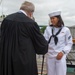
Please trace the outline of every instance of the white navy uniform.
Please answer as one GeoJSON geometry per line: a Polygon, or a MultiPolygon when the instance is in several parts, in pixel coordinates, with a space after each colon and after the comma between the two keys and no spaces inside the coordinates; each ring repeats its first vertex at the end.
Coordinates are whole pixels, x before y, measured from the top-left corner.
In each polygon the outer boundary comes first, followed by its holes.
{"type": "MultiPolygon", "coordinates": [[[[72,43],[72,38],[69,28],[68,28],[64,26],[63,26],[60,32],[57,36],[58,37],[58,41],[57,45],[55,45],[54,40],[54,39],[52,36],[50,43],[49,44],[47,56],[47,68],[49,71],[48,70],[48,75],[66,75],[66,55],[70,52],[73,42],[72,43]],[[60,59],[62,60],[57,60],[56,57],[59,52],[64,52],[64,54],[62,58],[60,59]]],[[[49,40],[52,35],[52,27],[54,31],[54,35],[59,31],[60,27],[58,28],[50,26],[47,26],[45,32],[44,31],[44,36],[47,41],[49,41],[49,40]]]]}

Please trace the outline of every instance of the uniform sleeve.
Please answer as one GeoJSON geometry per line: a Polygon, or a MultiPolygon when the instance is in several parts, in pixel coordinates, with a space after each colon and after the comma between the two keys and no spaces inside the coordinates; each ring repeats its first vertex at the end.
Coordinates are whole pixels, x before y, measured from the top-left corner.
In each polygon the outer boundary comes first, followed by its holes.
{"type": "Polygon", "coordinates": [[[44,36],[47,41],[49,40],[49,34],[48,33],[47,26],[44,32],[44,36]]]}
{"type": "Polygon", "coordinates": [[[73,44],[72,40],[72,36],[70,31],[71,30],[67,29],[66,34],[66,40],[65,38],[66,42],[66,46],[65,46],[63,51],[64,51],[65,54],[68,54],[69,53],[71,49],[73,44]]]}
{"type": "Polygon", "coordinates": [[[41,33],[39,27],[36,22],[30,25],[28,31],[29,29],[29,34],[30,36],[35,49],[35,52],[38,54],[43,54],[47,53],[48,49],[48,44],[44,37],[41,33]]]}

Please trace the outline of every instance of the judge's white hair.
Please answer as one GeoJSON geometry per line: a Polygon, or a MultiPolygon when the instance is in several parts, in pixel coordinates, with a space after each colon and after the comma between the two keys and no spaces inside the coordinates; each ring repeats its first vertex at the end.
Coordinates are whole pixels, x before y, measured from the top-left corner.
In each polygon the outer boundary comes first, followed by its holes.
{"type": "Polygon", "coordinates": [[[28,12],[34,12],[34,10],[35,8],[33,3],[26,1],[23,3],[22,4],[20,8],[21,9],[28,12]]]}

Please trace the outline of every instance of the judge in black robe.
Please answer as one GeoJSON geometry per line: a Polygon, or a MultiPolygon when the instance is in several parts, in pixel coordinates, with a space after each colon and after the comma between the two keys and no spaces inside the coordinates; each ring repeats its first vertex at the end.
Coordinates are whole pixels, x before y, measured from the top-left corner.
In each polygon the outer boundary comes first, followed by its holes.
{"type": "Polygon", "coordinates": [[[0,27],[0,51],[1,49],[1,25],[0,27]]]}
{"type": "Polygon", "coordinates": [[[36,22],[35,22],[22,12],[25,12],[23,11],[19,11],[21,12],[17,12],[6,17],[3,21],[1,27],[1,43],[0,58],[0,75],[38,75],[37,68],[36,58],[36,54],[45,54],[47,51],[48,46],[47,42],[43,36],[40,32],[39,28],[36,22]]]}

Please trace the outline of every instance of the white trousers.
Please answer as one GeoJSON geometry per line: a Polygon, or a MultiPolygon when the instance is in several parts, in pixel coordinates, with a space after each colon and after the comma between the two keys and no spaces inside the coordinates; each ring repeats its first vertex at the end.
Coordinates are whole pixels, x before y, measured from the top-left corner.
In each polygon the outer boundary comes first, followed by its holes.
{"type": "Polygon", "coordinates": [[[56,58],[51,58],[47,57],[47,63],[46,61],[47,67],[47,75],[66,75],[67,68],[66,65],[66,55],[64,55],[61,60],[57,60],[56,58]]]}

